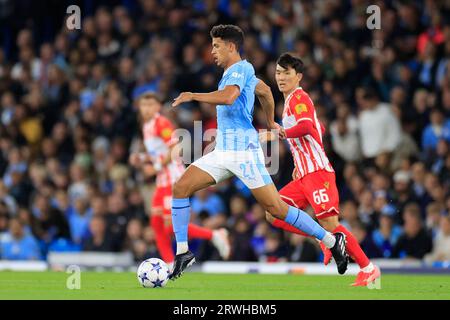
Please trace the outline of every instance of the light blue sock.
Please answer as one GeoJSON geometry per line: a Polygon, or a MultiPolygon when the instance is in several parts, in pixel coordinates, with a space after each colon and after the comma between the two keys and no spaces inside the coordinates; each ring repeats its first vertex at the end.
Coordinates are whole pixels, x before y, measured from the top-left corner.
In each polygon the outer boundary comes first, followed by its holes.
{"type": "Polygon", "coordinates": [[[291,206],[289,206],[288,213],[286,217],[285,221],[296,228],[320,240],[324,238],[327,233],[325,229],[324,229],[305,212],[301,210],[291,206]]]}
{"type": "Polygon", "coordinates": [[[188,242],[188,226],[190,219],[190,202],[189,198],[178,198],[180,199],[172,198],[172,221],[173,229],[177,243],[184,242],[188,242]]]}

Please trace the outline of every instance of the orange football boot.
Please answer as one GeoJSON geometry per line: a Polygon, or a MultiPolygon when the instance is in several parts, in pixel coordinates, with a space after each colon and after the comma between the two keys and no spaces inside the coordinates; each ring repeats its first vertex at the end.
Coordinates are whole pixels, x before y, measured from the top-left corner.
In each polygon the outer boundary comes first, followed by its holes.
{"type": "Polygon", "coordinates": [[[374,268],[372,272],[366,273],[362,271],[359,272],[355,281],[351,286],[367,286],[367,284],[372,282],[374,281],[381,276],[381,272],[379,268],[380,267],[374,266],[374,268]]]}

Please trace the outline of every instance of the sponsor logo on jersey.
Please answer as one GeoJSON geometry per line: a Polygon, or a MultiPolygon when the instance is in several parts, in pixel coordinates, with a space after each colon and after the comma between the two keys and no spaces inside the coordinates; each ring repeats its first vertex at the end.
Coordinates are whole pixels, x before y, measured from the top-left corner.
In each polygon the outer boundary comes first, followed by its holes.
{"type": "Polygon", "coordinates": [[[243,74],[242,73],[234,72],[231,74],[231,77],[238,78],[242,78],[243,76],[243,74]]]}
{"type": "Polygon", "coordinates": [[[172,133],[172,129],[168,128],[166,128],[162,130],[161,135],[164,139],[167,139],[171,137],[172,133]]]}
{"type": "Polygon", "coordinates": [[[307,108],[306,104],[300,103],[295,106],[295,111],[297,114],[301,114],[301,113],[309,111],[307,109],[307,108]]]}

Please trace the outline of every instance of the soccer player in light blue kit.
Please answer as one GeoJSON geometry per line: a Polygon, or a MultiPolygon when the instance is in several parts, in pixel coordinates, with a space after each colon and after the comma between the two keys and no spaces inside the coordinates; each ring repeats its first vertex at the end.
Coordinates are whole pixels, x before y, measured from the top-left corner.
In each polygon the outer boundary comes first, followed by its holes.
{"type": "Polygon", "coordinates": [[[212,38],[212,54],[217,65],[223,68],[224,72],[217,91],[206,93],[183,92],[174,101],[172,106],[177,106],[184,102],[195,101],[217,105],[217,134],[215,150],[205,155],[190,165],[173,187],[172,212],[172,222],[177,244],[177,251],[170,279],[177,279],[184,270],[195,262],[195,257],[189,250],[187,228],[190,218],[190,197],[197,191],[236,175],[246,185],[263,208],[274,217],[282,220],[323,242],[330,249],[337,264],[347,264],[348,257],[345,251],[345,235],[338,233],[333,235],[325,230],[304,211],[286,204],[280,197],[264,164],[264,155],[258,139],[258,134],[252,124],[253,107],[256,94],[266,115],[269,129],[280,129],[274,120],[274,101],[270,88],[262,81],[256,78],[253,66],[247,60],[242,60],[239,52],[244,40],[244,34],[239,27],[232,25],[219,25],[212,28],[210,34],[212,38]]]}

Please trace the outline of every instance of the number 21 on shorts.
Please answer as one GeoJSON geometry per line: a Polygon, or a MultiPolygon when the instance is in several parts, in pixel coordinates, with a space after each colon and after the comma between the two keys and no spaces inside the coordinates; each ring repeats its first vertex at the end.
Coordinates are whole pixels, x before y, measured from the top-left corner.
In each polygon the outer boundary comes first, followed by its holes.
{"type": "Polygon", "coordinates": [[[315,203],[319,205],[323,203],[325,203],[329,201],[329,198],[326,192],[326,189],[320,189],[313,192],[313,198],[315,203]]]}

